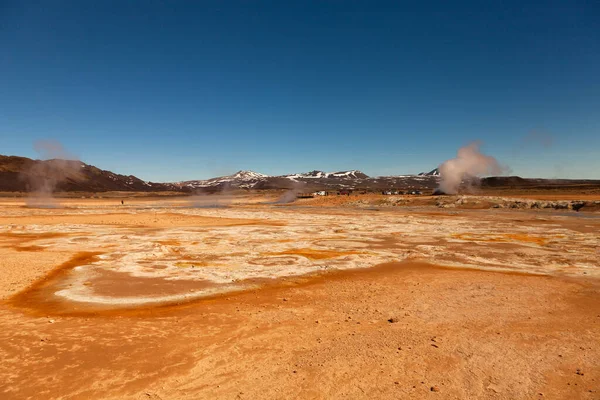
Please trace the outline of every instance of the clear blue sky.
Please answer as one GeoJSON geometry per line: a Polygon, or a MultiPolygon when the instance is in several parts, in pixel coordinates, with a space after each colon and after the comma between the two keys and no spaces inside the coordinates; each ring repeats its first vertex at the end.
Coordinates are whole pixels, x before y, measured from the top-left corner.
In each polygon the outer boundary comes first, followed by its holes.
{"type": "Polygon", "coordinates": [[[114,171],[156,181],[206,178],[248,168],[271,175],[319,169],[326,170],[360,169],[371,175],[415,173],[432,169],[473,139],[483,140],[483,149],[523,176],[600,178],[600,6],[597,1],[473,2],[233,1],[0,1],[0,153],[36,157],[32,144],[38,139],[56,139],[84,161],[114,171]]]}

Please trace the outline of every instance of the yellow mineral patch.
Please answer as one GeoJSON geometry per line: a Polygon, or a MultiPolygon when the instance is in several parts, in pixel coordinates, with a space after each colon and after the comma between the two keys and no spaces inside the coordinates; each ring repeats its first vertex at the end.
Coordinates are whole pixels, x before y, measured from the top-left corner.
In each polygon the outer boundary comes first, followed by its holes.
{"type": "Polygon", "coordinates": [[[6,239],[22,243],[36,240],[53,239],[69,236],[65,233],[53,232],[27,233],[2,232],[0,235],[0,239],[6,239]]]}
{"type": "Polygon", "coordinates": [[[516,234],[508,233],[506,234],[502,234],[503,237],[507,239],[517,241],[529,243],[532,243],[540,245],[544,245],[548,243],[549,239],[544,237],[528,235],[529,234],[516,234]]]}
{"type": "Polygon", "coordinates": [[[28,246],[18,246],[13,248],[18,251],[32,252],[43,251],[45,248],[43,246],[32,245],[28,246]]]}
{"type": "Polygon", "coordinates": [[[544,237],[530,235],[522,233],[487,234],[479,233],[478,234],[472,233],[456,233],[450,235],[457,239],[469,241],[496,242],[523,242],[536,244],[541,246],[548,243],[549,239],[544,237]]]}
{"type": "Polygon", "coordinates": [[[338,236],[327,236],[321,237],[317,240],[315,241],[335,241],[347,239],[347,236],[345,235],[340,235],[338,236]]]}
{"type": "Polygon", "coordinates": [[[304,257],[315,260],[322,259],[329,259],[348,255],[363,254],[363,252],[355,251],[344,251],[324,250],[305,248],[300,248],[298,249],[292,249],[279,252],[265,253],[265,255],[296,255],[304,257]]]}
{"type": "Polygon", "coordinates": [[[181,268],[189,268],[200,267],[209,266],[208,262],[204,261],[191,261],[189,262],[177,262],[176,261],[175,266],[181,268]]]}
{"type": "Polygon", "coordinates": [[[177,246],[181,246],[181,242],[178,240],[172,239],[169,239],[165,240],[160,240],[156,242],[162,245],[177,246]]]}

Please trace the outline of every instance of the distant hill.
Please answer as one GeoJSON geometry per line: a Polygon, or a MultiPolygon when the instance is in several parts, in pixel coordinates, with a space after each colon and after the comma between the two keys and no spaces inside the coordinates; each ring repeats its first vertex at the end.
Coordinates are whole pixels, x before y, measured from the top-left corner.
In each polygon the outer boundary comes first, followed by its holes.
{"type": "Polygon", "coordinates": [[[74,191],[89,192],[128,191],[146,192],[176,190],[173,185],[159,183],[147,182],[131,175],[127,176],[100,169],[94,166],[86,164],[80,161],[62,160],[34,160],[24,157],[0,155],[0,191],[23,192],[41,190],[46,190],[70,192],[74,191]]]}
{"type": "Polygon", "coordinates": [[[585,187],[587,186],[595,188],[600,186],[600,180],[578,179],[552,179],[530,178],[524,178],[517,176],[504,176],[502,177],[487,177],[480,180],[481,187],[488,188],[507,188],[550,189],[557,188],[580,187],[585,187]]]}

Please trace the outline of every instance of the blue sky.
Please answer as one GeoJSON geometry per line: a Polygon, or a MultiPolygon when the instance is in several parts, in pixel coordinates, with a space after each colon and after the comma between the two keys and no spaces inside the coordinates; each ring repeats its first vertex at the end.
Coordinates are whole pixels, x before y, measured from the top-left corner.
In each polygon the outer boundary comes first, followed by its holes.
{"type": "Polygon", "coordinates": [[[54,139],[89,164],[155,181],[208,178],[246,168],[273,175],[317,169],[328,170],[359,169],[371,175],[414,173],[431,170],[473,139],[483,141],[483,151],[498,158],[518,175],[536,177],[575,177],[600,179],[600,6],[594,1],[498,2],[369,2],[337,1],[315,2],[269,2],[48,1],[0,1],[0,153],[36,157],[32,144],[38,139],[54,139]]]}

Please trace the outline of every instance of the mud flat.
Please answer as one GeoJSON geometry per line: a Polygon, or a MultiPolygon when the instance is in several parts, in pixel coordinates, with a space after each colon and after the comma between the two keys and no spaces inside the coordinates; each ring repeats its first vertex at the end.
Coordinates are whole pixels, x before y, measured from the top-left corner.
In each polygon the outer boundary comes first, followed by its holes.
{"type": "Polygon", "coordinates": [[[0,358],[0,398],[374,398],[479,398],[502,399],[558,398],[600,399],[600,265],[600,219],[597,214],[568,211],[493,209],[480,210],[400,207],[373,209],[305,204],[278,206],[254,200],[250,202],[236,201],[224,208],[191,207],[185,199],[137,199],[123,206],[112,200],[69,200],[63,209],[28,209],[12,200],[0,204],[0,358]]]}

